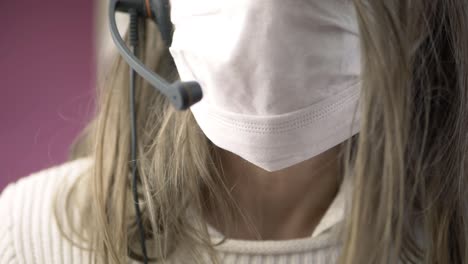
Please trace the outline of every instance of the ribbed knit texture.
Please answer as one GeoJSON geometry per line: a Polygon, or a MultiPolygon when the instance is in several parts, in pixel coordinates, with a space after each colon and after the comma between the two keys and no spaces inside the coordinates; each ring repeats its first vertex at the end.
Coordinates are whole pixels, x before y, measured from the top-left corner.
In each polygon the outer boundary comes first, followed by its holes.
{"type": "MultiPolygon", "coordinates": [[[[33,263],[45,264],[60,263],[88,263],[89,253],[74,246],[61,236],[53,214],[53,199],[58,186],[61,189],[66,188],[90,163],[90,159],[80,159],[33,174],[7,186],[0,196],[0,264],[33,263]]],[[[224,264],[263,264],[302,263],[335,263],[339,252],[335,237],[336,232],[343,213],[343,197],[339,194],[326,213],[313,235],[307,238],[277,241],[249,241],[228,239],[224,244],[216,247],[219,256],[224,264]]],[[[210,232],[213,241],[219,241],[221,234],[210,227],[210,232]]],[[[183,263],[192,263],[189,258],[183,263]]]]}

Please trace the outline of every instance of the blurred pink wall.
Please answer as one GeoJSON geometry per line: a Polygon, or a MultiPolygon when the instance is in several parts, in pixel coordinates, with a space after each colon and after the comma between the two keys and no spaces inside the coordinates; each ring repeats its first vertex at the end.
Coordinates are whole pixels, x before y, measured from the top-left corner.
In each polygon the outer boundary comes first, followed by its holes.
{"type": "Polygon", "coordinates": [[[0,191],[10,182],[36,171],[62,162],[66,159],[69,145],[89,118],[93,110],[94,79],[93,38],[93,0],[45,0],[41,1],[25,0],[0,0],[0,9],[3,13],[0,17],[0,132],[0,191]]]}

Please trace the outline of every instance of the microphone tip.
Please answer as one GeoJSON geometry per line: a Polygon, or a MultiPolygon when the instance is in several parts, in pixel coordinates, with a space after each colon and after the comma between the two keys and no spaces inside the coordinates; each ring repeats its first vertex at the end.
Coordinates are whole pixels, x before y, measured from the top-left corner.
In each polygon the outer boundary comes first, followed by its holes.
{"type": "Polygon", "coordinates": [[[203,96],[202,90],[200,84],[194,81],[182,82],[178,81],[173,84],[172,85],[175,92],[171,97],[172,102],[176,109],[181,110],[185,110],[201,100],[203,96]]]}

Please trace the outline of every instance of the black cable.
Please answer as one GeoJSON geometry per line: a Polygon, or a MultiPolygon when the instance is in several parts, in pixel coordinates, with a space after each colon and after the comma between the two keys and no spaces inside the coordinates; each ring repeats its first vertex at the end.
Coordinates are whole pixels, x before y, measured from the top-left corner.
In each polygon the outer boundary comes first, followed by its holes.
{"type": "MultiPolygon", "coordinates": [[[[135,104],[135,91],[136,73],[131,66],[130,69],[130,110],[131,132],[131,160],[132,182],[132,186],[133,198],[136,214],[136,218],[139,231],[141,249],[142,249],[144,263],[147,264],[148,263],[148,259],[146,247],[146,241],[144,228],[142,222],[140,206],[138,200],[137,171],[136,148],[137,138],[136,127],[135,104]]],[[[131,50],[134,55],[138,57],[138,22],[139,18],[136,10],[134,9],[129,10],[130,16],[129,34],[131,50]]]]}

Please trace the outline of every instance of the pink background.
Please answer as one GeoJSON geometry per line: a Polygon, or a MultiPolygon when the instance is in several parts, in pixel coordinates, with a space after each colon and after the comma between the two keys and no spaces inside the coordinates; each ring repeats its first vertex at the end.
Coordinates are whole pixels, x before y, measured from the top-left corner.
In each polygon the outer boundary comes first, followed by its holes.
{"type": "Polygon", "coordinates": [[[93,112],[94,77],[93,40],[93,0],[45,0],[41,1],[25,0],[0,0],[1,13],[0,20],[0,123],[0,191],[10,182],[36,171],[62,162],[66,159],[70,144],[93,112]]]}

